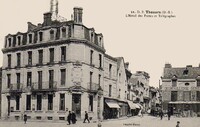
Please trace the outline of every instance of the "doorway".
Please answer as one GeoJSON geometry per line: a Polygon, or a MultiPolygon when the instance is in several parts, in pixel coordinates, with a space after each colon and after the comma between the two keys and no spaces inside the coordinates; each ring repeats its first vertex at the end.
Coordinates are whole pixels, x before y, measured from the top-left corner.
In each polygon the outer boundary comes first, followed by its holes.
{"type": "Polygon", "coordinates": [[[77,118],[81,118],[81,94],[72,94],[72,111],[74,111],[77,117],[77,118]]]}

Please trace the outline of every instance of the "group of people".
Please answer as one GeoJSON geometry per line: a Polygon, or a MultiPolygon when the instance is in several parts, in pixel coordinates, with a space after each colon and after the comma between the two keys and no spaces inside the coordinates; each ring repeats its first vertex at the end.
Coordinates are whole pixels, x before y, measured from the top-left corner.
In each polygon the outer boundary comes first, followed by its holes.
{"type": "MultiPolygon", "coordinates": [[[[161,119],[161,121],[164,115],[162,108],[159,113],[159,115],[161,119]]],[[[169,109],[167,113],[168,119],[169,121],[171,116],[171,111],[169,109]]]]}
{"type": "MultiPolygon", "coordinates": [[[[73,110],[72,113],[70,110],[69,113],[67,117],[68,125],[72,124],[70,123],[75,124],[77,120],[76,118],[76,115],[73,110]]],[[[83,123],[87,122],[85,121],[87,120],[89,124],[90,122],[87,111],[85,111],[85,117],[83,123]]]]}
{"type": "Polygon", "coordinates": [[[72,124],[70,123],[75,124],[77,120],[76,118],[76,115],[73,110],[72,113],[70,110],[69,113],[67,117],[68,125],[72,124]]]}

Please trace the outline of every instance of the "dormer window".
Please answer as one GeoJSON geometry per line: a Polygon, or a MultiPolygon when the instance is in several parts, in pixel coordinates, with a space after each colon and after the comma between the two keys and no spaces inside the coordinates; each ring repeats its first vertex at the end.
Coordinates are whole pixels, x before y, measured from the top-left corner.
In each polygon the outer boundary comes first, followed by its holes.
{"type": "Polygon", "coordinates": [[[63,27],[61,30],[62,32],[62,38],[66,38],[66,28],[63,27]]]}
{"type": "Polygon", "coordinates": [[[91,36],[91,40],[93,43],[93,37],[94,35],[92,31],[91,36]]]}
{"type": "Polygon", "coordinates": [[[21,45],[21,36],[17,36],[17,44],[18,46],[21,45]]]}
{"type": "Polygon", "coordinates": [[[100,36],[99,41],[99,46],[101,46],[101,44],[102,38],[100,36]]]}
{"type": "Polygon", "coordinates": [[[7,41],[7,47],[11,47],[12,42],[12,38],[10,36],[7,41]]]}
{"type": "Polygon", "coordinates": [[[183,75],[188,75],[188,69],[187,68],[183,71],[183,75]]]}
{"type": "Polygon", "coordinates": [[[54,40],[54,30],[50,30],[50,40],[54,40]]]}
{"type": "Polygon", "coordinates": [[[177,77],[174,75],[172,79],[172,87],[176,87],[177,85],[177,77]]]}
{"type": "Polygon", "coordinates": [[[189,83],[185,83],[185,86],[189,86],[189,83]]]}
{"type": "Polygon", "coordinates": [[[39,32],[39,42],[43,41],[43,32],[39,32]]]}
{"type": "Polygon", "coordinates": [[[33,35],[32,34],[28,34],[28,39],[30,45],[33,41],[33,35]]]}

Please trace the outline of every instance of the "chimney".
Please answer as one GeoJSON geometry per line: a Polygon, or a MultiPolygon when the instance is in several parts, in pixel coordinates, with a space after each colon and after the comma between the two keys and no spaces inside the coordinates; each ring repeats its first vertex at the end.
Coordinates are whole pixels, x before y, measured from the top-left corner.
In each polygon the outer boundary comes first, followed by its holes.
{"type": "Polygon", "coordinates": [[[126,62],[125,65],[125,69],[127,69],[128,71],[129,66],[129,62],[126,62]]]}
{"type": "Polygon", "coordinates": [[[165,66],[165,68],[172,68],[172,65],[168,63],[166,63],[165,66]]]}
{"type": "Polygon", "coordinates": [[[74,7],[74,22],[78,24],[82,24],[82,10],[84,10],[80,7],[74,7]]]}
{"type": "Polygon", "coordinates": [[[48,26],[51,25],[52,19],[51,21],[52,13],[50,12],[46,12],[48,13],[44,13],[44,20],[43,24],[44,26],[48,26]]]}
{"type": "Polygon", "coordinates": [[[186,68],[192,67],[192,65],[186,65],[186,68]]]}

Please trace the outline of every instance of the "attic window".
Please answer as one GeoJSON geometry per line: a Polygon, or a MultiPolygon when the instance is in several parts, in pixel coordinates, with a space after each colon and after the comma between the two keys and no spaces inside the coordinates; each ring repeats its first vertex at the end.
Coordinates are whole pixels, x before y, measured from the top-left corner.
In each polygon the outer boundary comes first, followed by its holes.
{"type": "Polygon", "coordinates": [[[51,30],[50,33],[50,39],[53,40],[54,40],[54,30],[51,30]]]}
{"type": "Polygon", "coordinates": [[[183,75],[188,75],[188,71],[187,68],[183,71],[183,75]]]}
{"type": "Polygon", "coordinates": [[[19,36],[17,37],[18,45],[22,44],[21,43],[21,36],[19,36]]]}
{"type": "Polygon", "coordinates": [[[12,47],[11,46],[12,39],[10,38],[8,38],[8,47],[12,47]]]}
{"type": "Polygon", "coordinates": [[[62,28],[62,37],[65,38],[66,38],[66,28],[62,28]]]}

